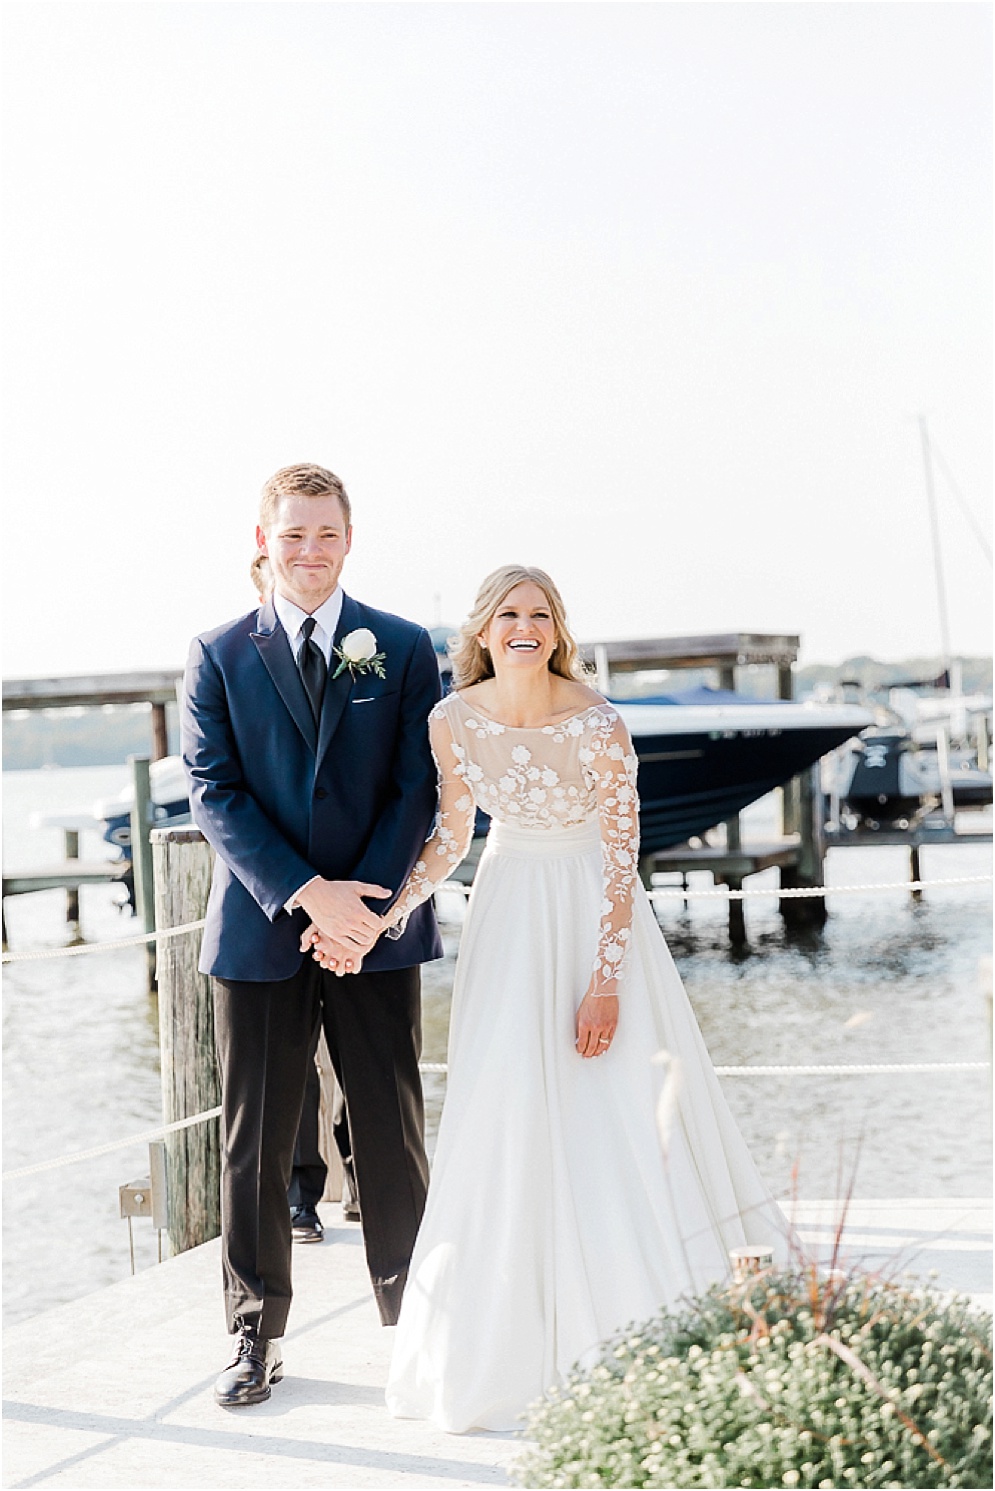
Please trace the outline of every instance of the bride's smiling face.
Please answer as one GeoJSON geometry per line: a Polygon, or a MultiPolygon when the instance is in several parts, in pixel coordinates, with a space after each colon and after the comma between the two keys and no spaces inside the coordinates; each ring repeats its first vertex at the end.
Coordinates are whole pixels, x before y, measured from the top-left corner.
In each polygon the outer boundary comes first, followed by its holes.
{"type": "Polygon", "coordinates": [[[545,669],[557,644],[556,630],[548,600],[543,590],[533,582],[527,580],[512,588],[500,603],[486,629],[480,636],[481,645],[489,650],[496,674],[500,667],[545,669]]]}

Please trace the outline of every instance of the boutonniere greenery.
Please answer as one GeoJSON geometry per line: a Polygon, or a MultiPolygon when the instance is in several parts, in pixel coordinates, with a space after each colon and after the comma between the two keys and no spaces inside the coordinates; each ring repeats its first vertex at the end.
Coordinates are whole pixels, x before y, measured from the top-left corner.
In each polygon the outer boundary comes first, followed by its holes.
{"type": "Polygon", "coordinates": [[[379,651],[375,634],[367,628],[359,628],[346,635],[339,646],[332,649],[335,656],[339,659],[339,663],[333,675],[333,679],[337,678],[347,668],[353,677],[359,674],[372,673],[381,678],[385,678],[384,664],[386,660],[386,654],[379,651]]]}

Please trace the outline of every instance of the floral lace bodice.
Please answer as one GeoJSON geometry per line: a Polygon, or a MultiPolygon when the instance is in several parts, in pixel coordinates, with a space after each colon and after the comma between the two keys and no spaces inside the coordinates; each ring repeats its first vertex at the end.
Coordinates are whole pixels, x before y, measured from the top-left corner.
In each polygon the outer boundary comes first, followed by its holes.
{"type": "Polygon", "coordinates": [[[638,865],[638,799],[636,789],[637,762],[626,727],[612,706],[598,703],[556,724],[525,729],[503,725],[476,710],[456,692],[437,703],[429,717],[430,738],[439,774],[439,805],[435,828],[387,920],[401,928],[414,907],[429,897],[465,857],[472,839],[476,806],[495,820],[537,830],[568,827],[597,819],[602,843],[604,894],[592,993],[614,995],[631,930],[632,897],[638,865]]]}

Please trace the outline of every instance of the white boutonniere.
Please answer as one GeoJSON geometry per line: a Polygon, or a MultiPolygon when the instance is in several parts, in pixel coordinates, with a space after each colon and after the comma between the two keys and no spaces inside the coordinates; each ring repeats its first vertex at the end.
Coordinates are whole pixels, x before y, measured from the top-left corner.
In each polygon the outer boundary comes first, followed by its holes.
{"type": "Polygon", "coordinates": [[[381,678],[386,677],[383,665],[386,660],[386,654],[379,651],[377,641],[373,632],[366,628],[359,628],[344,636],[339,647],[333,647],[333,653],[340,661],[333,675],[333,680],[348,668],[353,677],[370,672],[381,678]]]}

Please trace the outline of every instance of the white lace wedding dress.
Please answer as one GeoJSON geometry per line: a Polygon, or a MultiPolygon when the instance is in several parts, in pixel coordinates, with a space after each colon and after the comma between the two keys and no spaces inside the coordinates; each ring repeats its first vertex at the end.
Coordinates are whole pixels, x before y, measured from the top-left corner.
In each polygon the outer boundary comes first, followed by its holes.
{"type": "Polygon", "coordinates": [[[430,1419],[449,1431],[520,1428],[523,1409],[613,1332],[729,1274],[728,1249],[753,1241],[783,1249],[788,1226],[760,1177],[722,1095],[685,991],[639,880],[636,761],[625,726],[609,704],[595,705],[556,725],[523,729],[503,726],[452,693],[431,713],[430,732],[441,779],[438,823],[396,909],[400,915],[432,893],[470,847],[476,804],[493,818],[463,930],[452,1001],[447,1091],[425,1212],[397,1327],[386,1402],[395,1416],[430,1419]],[[598,992],[619,994],[618,1031],[605,1055],[584,1060],[575,1051],[575,1015],[595,969],[598,992]]]}

